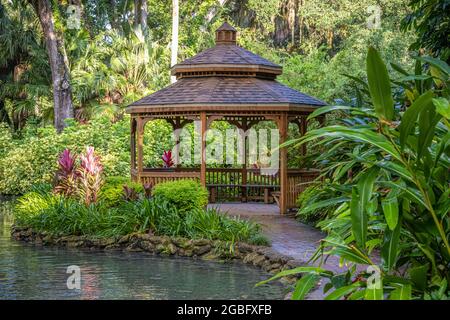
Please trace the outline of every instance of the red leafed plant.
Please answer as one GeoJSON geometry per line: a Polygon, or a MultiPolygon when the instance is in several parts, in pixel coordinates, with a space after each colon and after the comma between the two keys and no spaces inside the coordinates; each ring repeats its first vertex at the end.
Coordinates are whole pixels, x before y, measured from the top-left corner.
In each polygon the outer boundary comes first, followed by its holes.
{"type": "Polygon", "coordinates": [[[103,182],[102,176],[103,168],[100,161],[100,157],[95,154],[93,147],[86,147],[86,153],[80,156],[80,166],[77,171],[79,176],[78,181],[79,194],[83,199],[86,205],[97,202],[99,192],[103,182]]]}
{"type": "Polygon", "coordinates": [[[163,154],[162,159],[164,163],[164,167],[167,168],[169,168],[173,166],[174,164],[172,157],[172,153],[169,149],[169,151],[164,151],[163,154]]]}
{"type": "Polygon", "coordinates": [[[150,183],[144,183],[143,186],[144,190],[144,194],[146,198],[151,198],[152,194],[152,192],[154,185],[151,181],[150,183]]]}
{"type": "Polygon", "coordinates": [[[65,149],[60,155],[58,161],[58,170],[56,174],[56,184],[54,190],[55,193],[61,194],[65,196],[70,196],[74,195],[77,191],[77,181],[78,175],[76,169],[76,156],[71,154],[70,149],[65,149]]]}
{"type": "Polygon", "coordinates": [[[100,157],[95,154],[93,147],[87,147],[85,154],[80,155],[80,160],[79,165],[77,165],[76,156],[71,154],[70,149],[65,149],[60,155],[58,161],[59,168],[56,174],[56,181],[54,189],[55,193],[61,194],[67,197],[72,196],[77,196],[82,198],[86,205],[97,202],[99,192],[103,182],[102,176],[103,168],[100,161],[100,157]]]}

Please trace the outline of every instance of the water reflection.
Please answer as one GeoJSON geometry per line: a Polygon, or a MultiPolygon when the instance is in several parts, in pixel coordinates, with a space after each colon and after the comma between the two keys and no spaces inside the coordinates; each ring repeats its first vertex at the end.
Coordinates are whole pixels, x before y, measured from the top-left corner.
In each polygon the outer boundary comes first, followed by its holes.
{"type": "Polygon", "coordinates": [[[254,288],[254,284],[268,277],[268,273],[240,263],[224,264],[213,262],[198,261],[186,258],[159,257],[144,253],[129,253],[85,250],[35,246],[10,240],[10,229],[12,218],[9,201],[2,201],[0,205],[0,299],[279,299],[283,297],[283,288],[277,284],[254,288]],[[69,265],[78,265],[81,270],[81,289],[67,290],[66,281],[69,276],[66,272],[69,265]]]}

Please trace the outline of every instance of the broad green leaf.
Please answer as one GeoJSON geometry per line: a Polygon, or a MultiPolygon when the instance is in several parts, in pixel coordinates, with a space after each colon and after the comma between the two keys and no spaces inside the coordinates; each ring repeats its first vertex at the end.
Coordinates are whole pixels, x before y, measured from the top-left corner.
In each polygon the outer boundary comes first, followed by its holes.
{"type": "Polygon", "coordinates": [[[383,288],[381,284],[380,287],[366,288],[365,291],[364,299],[367,300],[383,300],[383,288]]]}
{"type": "Polygon", "coordinates": [[[359,264],[363,264],[368,265],[372,263],[366,258],[368,257],[363,256],[356,251],[346,247],[338,247],[331,251],[331,253],[342,258],[359,264]]]}
{"type": "Polygon", "coordinates": [[[316,284],[318,281],[320,277],[316,274],[311,273],[303,276],[298,280],[296,284],[295,289],[292,295],[292,300],[303,300],[305,297],[316,284]]]}
{"type": "Polygon", "coordinates": [[[357,184],[359,194],[361,198],[361,204],[363,208],[366,208],[372,195],[373,187],[374,183],[378,176],[378,172],[380,171],[378,167],[373,167],[363,174],[358,182],[358,186],[357,184]]]}
{"type": "MultiPolygon", "coordinates": [[[[349,141],[361,142],[361,141],[372,145],[387,153],[396,159],[401,161],[401,157],[394,145],[384,136],[368,129],[360,128],[350,128],[338,125],[334,125],[309,131],[306,135],[288,144],[290,145],[295,144],[300,145],[320,138],[329,137],[339,137],[349,141]]],[[[287,146],[287,144],[283,144],[282,146],[287,146]]]]}
{"type": "Polygon", "coordinates": [[[407,71],[405,70],[399,65],[395,63],[391,62],[390,64],[393,69],[402,74],[406,76],[409,75],[407,71]]]}
{"type": "Polygon", "coordinates": [[[432,101],[435,107],[437,112],[445,118],[448,119],[450,119],[450,106],[449,102],[446,98],[440,97],[438,98],[433,98],[432,101]]]}
{"type": "Polygon", "coordinates": [[[386,228],[384,236],[384,240],[383,245],[381,249],[381,255],[384,265],[387,270],[391,270],[395,263],[396,262],[399,248],[398,247],[401,230],[401,222],[399,222],[394,230],[389,230],[391,229],[386,228]]]}
{"type": "Polygon", "coordinates": [[[425,203],[421,194],[417,189],[402,184],[398,184],[394,182],[390,181],[382,181],[382,184],[387,186],[388,187],[394,188],[398,187],[399,188],[403,191],[405,196],[417,203],[427,208],[428,208],[427,204],[425,203]]]}
{"type": "Polygon", "coordinates": [[[433,66],[430,66],[429,71],[430,74],[433,78],[433,80],[436,86],[438,87],[442,87],[445,80],[444,79],[443,73],[437,68],[433,66]]]}
{"type": "Polygon", "coordinates": [[[327,199],[325,200],[312,203],[312,204],[302,208],[301,209],[300,211],[302,214],[311,212],[322,208],[336,205],[349,200],[349,198],[345,197],[337,197],[339,198],[335,198],[327,199]]]}
{"type": "Polygon", "coordinates": [[[392,291],[389,296],[389,299],[392,300],[411,300],[412,297],[411,296],[412,288],[410,284],[399,284],[397,288],[392,291]]]}
{"type": "Polygon", "coordinates": [[[349,294],[356,290],[357,290],[360,285],[359,283],[354,283],[354,284],[337,289],[332,292],[323,299],[326,300],[337,300],[344,296],[349,294]]]}
{"type": "Polygon", "coordinates": [[[362,110],[361,109],[349,106],[345,106],[336,105],[332,106],[327,106],[317,109],[312,113],[308,116],[308,120],[312,119],[318,116],[332,111],[341,110],[350,110],[355,111],[366,114],[368,116],[372,116],[371,114],[367,113],[366,113],[362,110]]]}
{"type": "Polygon", "coordinates": [[[332,272],[322,268],[318,267],[298,267],[291,269],[282,271],[278,273],[272,277],[266,280],[264,280],[256,284],[256,286],[258,286],[269,282],[286,276],[299,274],[300,273],[313,273],[319,275],[323,277],[329,277],[333,275],[333,273],[332,272]]]}
{"type": "Polygon", "coordinates": [[[403,77],[398,80],[403,81],[417,81],[417,80],[421,81],[425,80],[430,79],[433,77],[429,75],[409,75],[404,77],[403,77]]]}
{"type": "Polygon", "coordinates": [[[394,230],[397,225],[399,213],[399,209],[398,202],[397,198],[395,196],[393,197],[388,197],[384,198],[381,202],[381,204],[386,221],[390,230],[394,230]]]}
{"type": "Polygon", "coordinates": [[[377,163],[376,164],[376,165],[393,173],[411,182],[413,182],[413,177],[412,175],[404,166],[394,162],[390,161],[382,161],[377,163]]]}
{"type": "Polygon", "coordinates": [[[441,119],[441,115],[436,115],[435,108],[432,102],[427,107],[423,108],[419,116],[419,124],[418,147],[418,158],[422,158],[428,154],[429,156],[428,148],[431,144],[435,131],[437,122],[441,119]]]}
{"type": "Polygon", "coordinates": [[[410,268],[408,271],[411,280],[417,288],[421,290],[425,290],[427,282],[427,273],[429,268],[429,264],[424,264],[426,265],[422,265],[410,268]]]}
{"type": "Polygon", "coordinates": [[[419,114],[421,110],[432,104],[433,91],[428,91],[423,94],[414,101],[412,105],[408,107],[404,113],[399,127],[400,135],[400,145],[402,149],[403,149],[407,140],[408,135],[410,135],[414,128],[419,114]]]}
{"type": "Polygon", "coordinates": [[[449,75],[450,73],[450,67],[445,61],[427,56],[426,57],[416,56],[415,59],[428,63],[434,66],[442,71],[447,75],[449,75]]]}
{"type": "Polygon", "coordinates": [[[366,289],[362,289],[354,292],[348,297],[348,300],[359,300],[363,299],[365,295],[366,289]]]}
{"type": "Polygon", "coordinates": [[[394,101],[393,101],[388,72],[386,66],[377,51],[371,46],[368,51],[367,60],[367,73],[369,89],[372,101],[376,112],[380,118],[387,120],[392,120],[394,113],[394,101]]]}
{"type": "MultiPolygon", "coordinates": [[[[422,74],[422,65],[420,61],[418,60],[416,60],[415,65],[415,75],[417,76],[421,76],[422,74]]],[[[423,84],[423,81],[418,79],[414,80],[416,92],[422,93],[423,92],[422,88],[423,84]]]]}
{"type": "Polygon", "coordinates": [[[351,79],[360,84],[366,89],[368,89],[368,84],[363,80],[359,78],[358,77],[343,73],[342,75],[350,79],[351,79]]]}
{"type": "Polygon", "coordinates": [[[347,273],[342,273],[344,274],[339,274],[335,276],[334,276],[330,279],[333,286],[333,287],[337,289],[346,285],[348,285],[348,283],[349,277],[347,273]]]}
{"type": "Polygon", "coordinates": [[[350,208],[352,224],[352,232],[357,244],[362,248],[364,248],[367,230],[367,218],[364,211],[361,207],[361,203],[360,198],[357,187],[354,186],[352,189],[352,198],[350,204],[350,208]]]}
{"type": "Polygon", "coordinates": [[[357,243],[360,248],[365,248],[365,244],[367,236],[367,227],[368,215],[367,208],[372,194],[373,188],[374,183],[377,177],[379,171],[379,167],[372,167],[366,172],[362,175],[357,185],[357,189],[353,188],[352,193],[351,208],[352,231],[354,236],[357,243]]]}

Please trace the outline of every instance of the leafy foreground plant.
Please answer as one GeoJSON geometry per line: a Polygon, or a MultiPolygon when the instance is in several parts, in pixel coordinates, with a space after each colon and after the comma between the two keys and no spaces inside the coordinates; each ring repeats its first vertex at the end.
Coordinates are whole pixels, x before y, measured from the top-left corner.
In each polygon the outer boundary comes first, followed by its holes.
{"type": "Polygon", "coordinates": [[[368,84],[359,80],[362,85],[356,106],[329,106],[316,110],[310,118],[335,110],[343,111],[349,116],[338,120],[339,124],[313,130],[298,140],[290,141],[290,146],[315,141],[323,154],[317,159],[317,164],[322,166],[327,185],[318,189],[319,195],[311,195],[318,201],[301,201],[307,205],[300,209],[309,212],[329,210],[325,213],[326,218],[317,225],[329,233],[310,262],[320,261],[319,267],[304,267],[282,272],[267,281],[290,274],[305,273],[297,284],[292,298],[302,300],[322,276],[330,280],[323,290],[334,289],[325,299],[447,299],[449,295],[449,281],[450,257],[449,234],[450,225],[449,156],[449,67],[445,62],[427,57],[417,57],[415,74],[411,75],[397,66],[391,66],[403,76],[399,81],[392,81],[398,86],[394,100],[391,90],[391,82],[385,65],[375,49],[370,48],[367,57],[367,72],[368,84]],[[344,274],[336,274],[321,267],[322,260],[328,254],[337,256],[350,267],[344,274]],[[381,255],[381,263],[376,262],[374,249],[381,255]],[[370,97],[369,103],[363,102],[365,92],[370,97]],[[423,67],[428,70],[422,74],[423,67]]]}

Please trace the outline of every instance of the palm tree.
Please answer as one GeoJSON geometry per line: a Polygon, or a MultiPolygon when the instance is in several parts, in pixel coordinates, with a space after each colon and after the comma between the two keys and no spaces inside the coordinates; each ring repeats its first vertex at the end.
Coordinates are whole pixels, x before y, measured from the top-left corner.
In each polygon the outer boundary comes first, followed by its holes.
{"type": "Polygon", "coordinates": [[[29,117],[36,116],[45,120],[50,120],[53,116],[51,109],[51,94],[49,89],[50,77],[47,55],[40,31],[40,26],[32,9],[19,0],[14,0],[0,5],[0,49],[0,121],[6,122],[15,130],[22,128],[29,117]]]}

